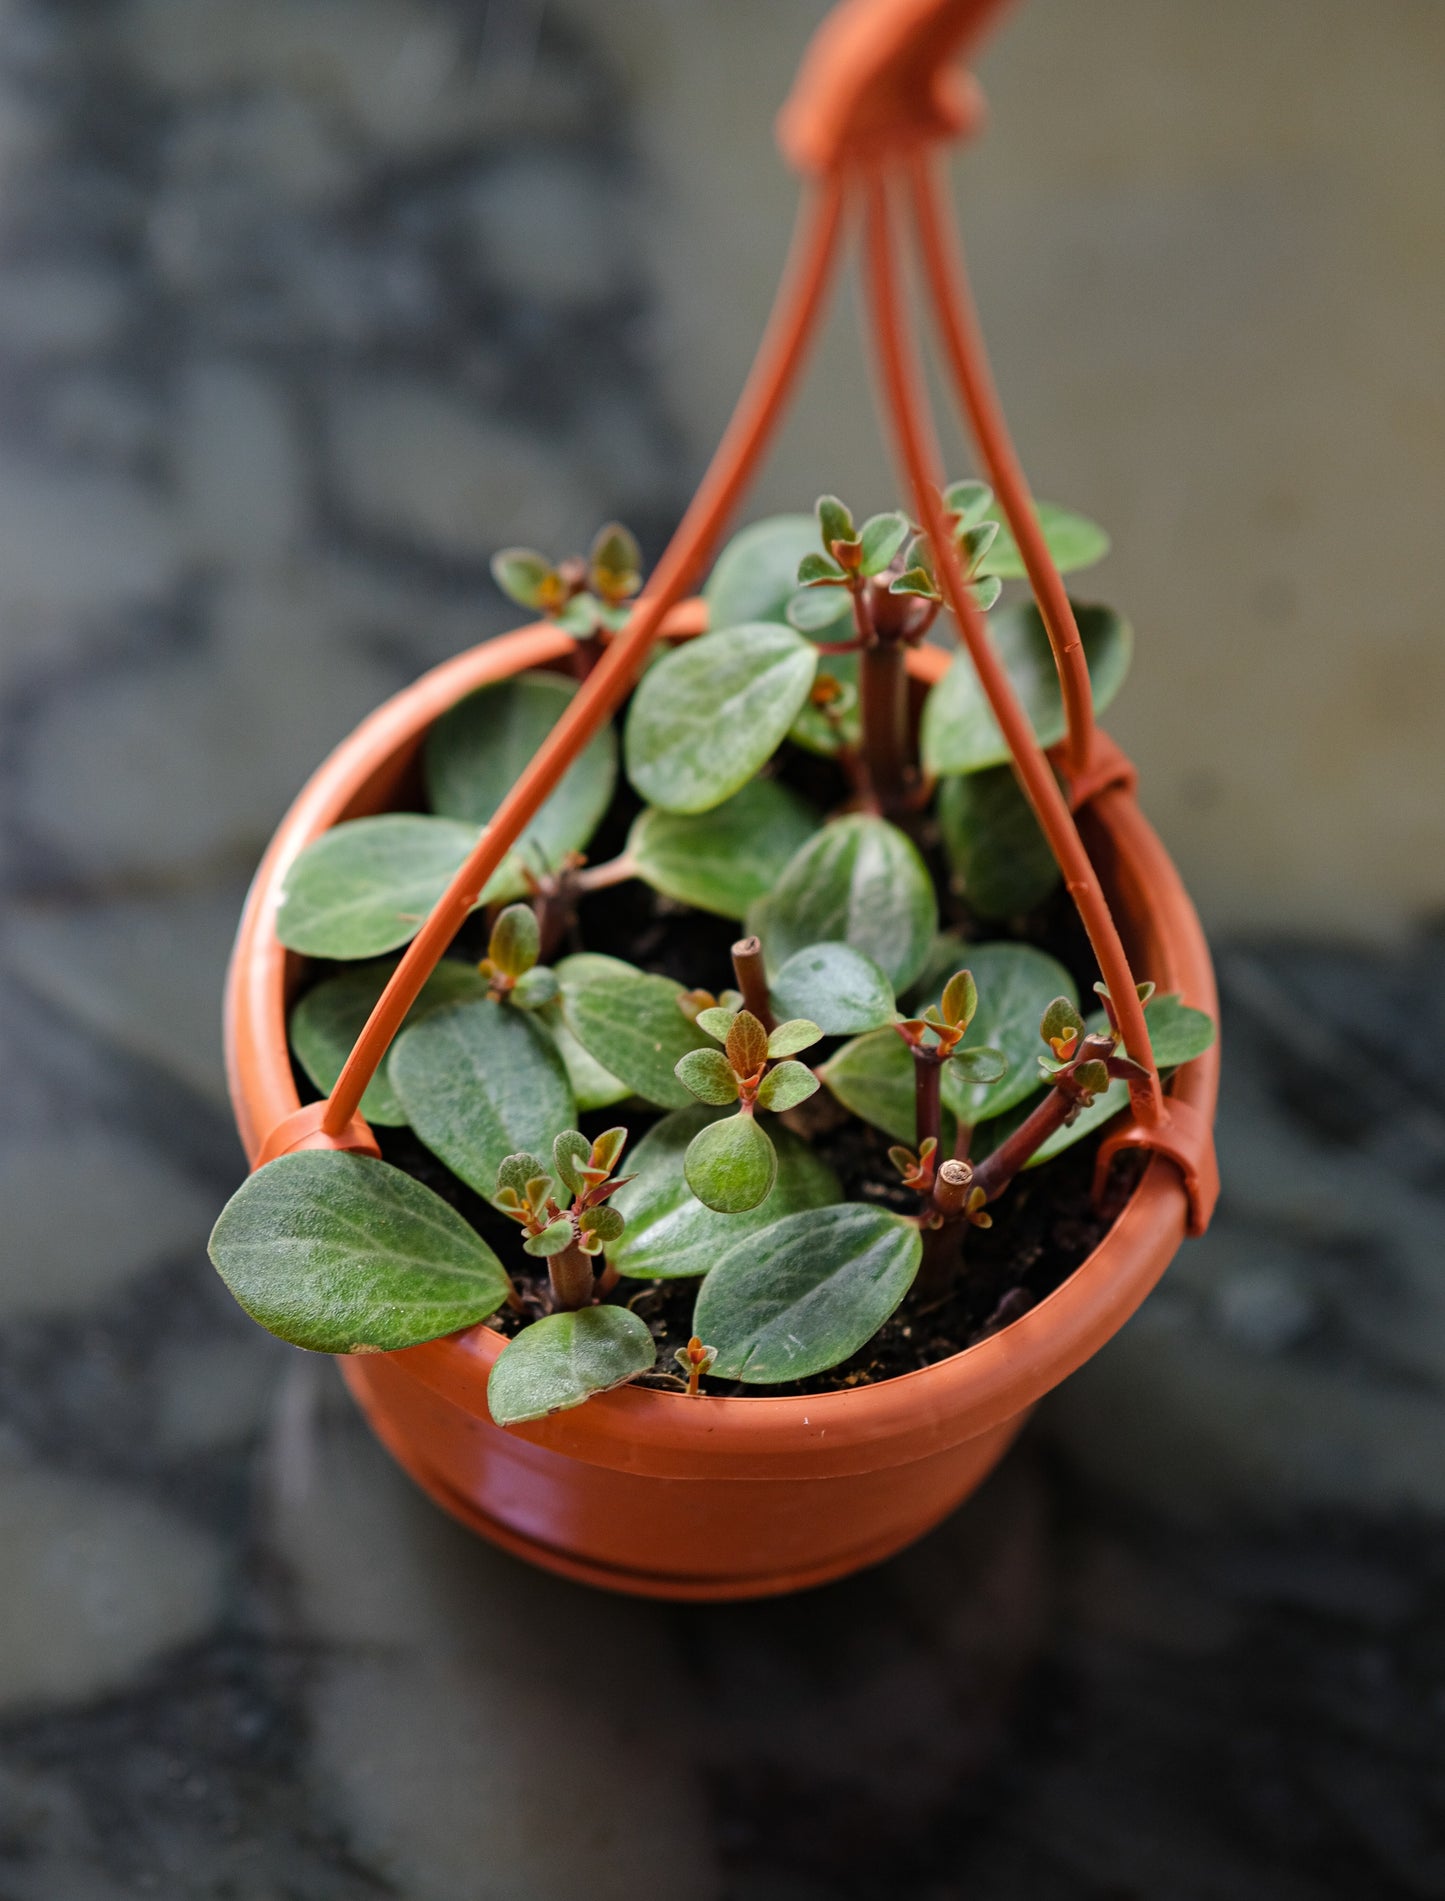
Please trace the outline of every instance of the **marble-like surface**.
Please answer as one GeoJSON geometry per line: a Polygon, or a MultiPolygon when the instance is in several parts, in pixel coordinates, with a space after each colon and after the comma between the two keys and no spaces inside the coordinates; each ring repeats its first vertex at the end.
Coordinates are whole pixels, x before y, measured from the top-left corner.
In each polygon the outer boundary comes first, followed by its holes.
{"type": "Polygon", "coordinates": [[[1228,946],[1222,1216],[1120,1338],[1054,1399],[980,1499],[912,1552],[866,1576],[797,1601],[722,1609],[656,1607],[587,1595],[476,1544],[414,1493],[356,1423],[330,1366],[271,1341],[233,1308],[203,1258],[208,1222],[240,1170],[221,1085],[216,998],[248,867],[309,766],[383,693],[506,619],[484,576],[487,551],[515,534],[568,546],[615,509],[657,546],[699,449],[652,362],[658,304],[637,225],[642,160],[597,7],[369,0],[7,0],[0,10],[0,1809],[2,1901],[573,1901],[685,1893],[702,1901],[1160,1901],[1332,1901],[1445,1895],[1445,1472],[1440,1421],[1445,1374],[1445,1096],[1438,1074],[1445,944],[1430,936],[1387,958],[1302,943],[1228,946]]]}

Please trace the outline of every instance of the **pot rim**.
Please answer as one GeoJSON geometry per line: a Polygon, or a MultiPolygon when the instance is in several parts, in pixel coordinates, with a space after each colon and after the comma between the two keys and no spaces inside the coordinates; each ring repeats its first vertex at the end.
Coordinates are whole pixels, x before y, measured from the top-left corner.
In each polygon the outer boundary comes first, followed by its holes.
{"type": "MultiPolygon", "coordinates": [[[[825,1475],[909,1460],[973,1436],[1031,1406],[1118,1330],[1160,1278],[1186,1232],[1187,1201],[1182,1179],[1171,1162],[1153,1157],[1123,1211],[1091,1254],[1049,1295],[998,1333],[941,1361],[868,1386],[820,1395],[709,1397],[700,1405],[681,1393],[630,1385],[595,1397],[582,1406],[508,1431],[586,1462],[677,1478],[825,1475]]],[[[287,995],[305,960],[281,947],[273,926],[285,874],[303,847],[344,816],[382,809],[431,723],[466,693],[522,670],[558,663],[573,650],[569,635],[540,622],[484,643],[433,668],[378,707],[322,763],[285,814],[257,870],[242,913],[225,986],[225,1035],[228,1084],[242,1141],[252,1165],[269,1129],[299,1106],[286,1035],[287,995]]],[[[1212,967],[1199,920],[1170,859],[1128,790],[1102,792],[1090,806],[1090,829],[1114,862],[1101,872],[1116,908],[1146,941],[1149,971],[1162,990],[1182,990],[1185,1000],[1219,1017],[1212,967]]],[[[485,1379],[505,1340],[483,1324],[390,1356],[437,1394],[486,1422],[485,1379]]],[[[1219,1038],[1209,1051],[1176,1074],[1169,1090],[1213,1120],[1219,1067],[1219,1038]]],[[[932,684],[951,658],[935,647],[909,655],[914,678],[932,684]]],[[[702,631],[701,605],[689,603],[679,632],[702,631]]]]}

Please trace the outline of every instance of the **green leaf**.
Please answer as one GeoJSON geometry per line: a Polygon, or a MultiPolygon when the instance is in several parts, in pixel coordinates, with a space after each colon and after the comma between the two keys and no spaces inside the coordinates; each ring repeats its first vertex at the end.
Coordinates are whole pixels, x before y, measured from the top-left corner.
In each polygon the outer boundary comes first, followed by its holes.
{"type": "Polygon", "coordinates": [[[390,1068],[394,1088],[419,1139],[465,1183],[490,1200],[495,1197],[498,1169],[509,1155],[526,1149],[549,1153],[555,1132],[576,1122],[576,1111],[562,1060],[546,1030],[532,1017],[491,1001],[457,1004],[431,1014],[403,1034],[394,1046],[390,1068]]]}
{"type": "Polygon", "coordinates": [[[860,533],[861,549],[861,573],[866,577],[876,576],[887,568],[909,535],[909,524],[906,517],[900,513],[892,512],[875,516],[865,523],[860,533]]]}
{"type": "Polygon", "coordinates": [[[966,574],[971,576],[981,571],[987,572],[985,559],[1000,533],[998,521],[989,520],[980,522],[955,534],[966,574]]]}
{"type": "Polygon", "coordinates": [[[714,1374],[755,1384],[775,1384],[801,1379],[842,1363],[865,1346],[900,1303],[914,1279],[921,1255],[921,1238],[915,1225],[880,1208],[855,1203],[793,1215],[730,1249],[702,1284],[694,1315],[694,1330],[719,1350],[714,1374]]]}
{"type": "Polygon", "coordinates": [[[690,1051],[676,1065],[675,1073],[688,1091],[702,1103],[723,1106],[736,1102],[739,1092],[738,1079],[723,1052],[716,1049],[704,1048],[690,1051]]]}
{"type": "Polygon", "coordinates": [[[519,977],[509,995],[509,1001],[514,1007],[525,1010],[538,1010],[555,1001],[560,996],[560,983],[553,969],[538,966],[528,970],[519,977]]]}
{"type": "Polygon", "coordinates": [[[324,833],[301,853],[287,874],[276,922],[277,937],[287,947],[310,956],[348,961],[370,958],[403,945],[413,937],[478,841],[478,830],[450,819],[414,814],[391,814],[343,822],[324,833]]]}
{"type": "Polygon", "coordinates": [[[380,1161],[339,1151],[313,1150],[284,1155],[250,1176],[228,1202],[210,1238],[210,1257],[237,1302],[262,1326],[297,1345],[324,1352],[391,1351],[438,1337],[484,1320],[507,1298],[508,1279],[497,1257],[469,1224],[440,1197],[405,1173],[380,1161]]]}
{"type": "Polygon", "coordinates": [[[524,1150],[505,1157],[498,1168],[497,1191],[510,1188],[521,1201],[527,1201],[530,1183],[540,1179],[546,1183],[549,1191],[553,1188],[551,1168],[541,1158],[524,1150]]]}
{"type": "MultiPolygon", "coordinates": [[[[925,769],[940,776],[967,773],[1008,762],[1010,755],[966,652],[960,652],[925,701],[920,731],[925,769]]],[[[1057,671],[1047,634],[1036,607],[1031,603],[1009,607],[990,617],[989,634],[1042,746],[1052,746],[1064,736],[1065,725],[1057,671]]],[[[1095,709],[1101,712],[1111,703],[1127,672],[1133,637],[1129,624],[1107,607],[1075,606],[1076,615],[1093,686],[1095,709]]]]}
{"type": "Polygon", "coordinates": [[[793,1212],[829,1205],[841,1199],[841,1186],[831,1170],[797,1137],[783,1127],[772,1132],[778,1169],[772,1191],[751,1211],[721,1215],[699,1201],[688,1185],[684,1171],[685,1152],[700,1130],[718,1119],[718,1111],[697,1105],[669,1116],[651,1130],[630,1158],[635,1177],[619,1190],[612,1204],[625,1219],[624,1235],[607,1249],[608,1262],[627,1278],[664,1279],[695,1277],[707,1273],[728,1247],[793,1212]]]}
{"type": "Polygon", "coordinates": [[[845,943],[818,943],[795,952],[779,970],[771,986],[775,1006],[791,1015],[810,1018],[825,1035],[852,1035],[888,1024],[897,1015],[892,983],[873,958],[845,943]]]}
{"type": "MultiPolygon", "coordinates": [[[[302,996],[291,1012],[289,1031],[292,1050],[317,1089],[328,1095],[334,1087],[346,1060],[398,962],[389,958],[352,966],[328,977],[302,996]]],[[[446,958],[435,968],[404,1021],[403,1029],[437,1009],[458,1001],[481,1000],[488,986],[472,964],[446,958]]],[[[382,1127],[405,1127],[407,1117],[389,1081],[389,1051],[361,1100],[360,1112],[369,1123],[382,1127]]]]}
{"type": "Polygon", "coordinates": [[[937,806],[938,821],[957,887],[979,918],[1009,918],[1031,911],[1051,895],[1061,875],[1053,854],[1010,766],[1004,765],[941,781],[937,806]]]}
{"type": "Polygon", "coordinates": [[[978,994],[976,981],[970,970],[965,968],[957,971],[949,978],[942,991],[939,1008],[944,1023],[951,1027],[967,1029],[978,1008],[978,994]]]}
{"type": "Polygon", "coordinates": [[[794,1107],[811,1097],[819,1087],[818,1079],[807,1065],[792,1059],[780,1062],[765,1075],[759,1087],[757,1101],[764,1109],[778,1113],[794,1107]]]}
{"type": "Polygon", "coordinates": [[[832,586],[842,584],[846,578],[844,569],[831,556],[811,551],[799,564],[797,580],[800,587],[832,586]]]}
{"type": "Polygon", "coordinates": [[[616,1387],[651,1369],[656,1359],[655,1343],[646,1325],[624,1307],[605,1305],[546,1316],[523,1329],[507,1345],[494,1364],[488,1379],[487,1404],[493,1421],[500,1426],[514,1425],[579,1405],[594,1395],[616,1387]]]}
{"type": "Polygon", "coordinates": [[[819,498],[815,510],[819,532],[825,548],[831,548],[833,541],[851,541],[856,537],[851,511],[839,500],[829,494],[819,498]]]}
{"type": "Polygon", "coordinates": [[[804,633],[817,633],[853,616],[852,596],[844,589],[807,588],[794,595],[787,605],[785,617],[789,625],[804,633]]]}
{"type": "MultiPolygon", "coordinates": [[[[861,741],[861,714],[858,701],[858,666],[855,652],[821,656],[817,680],[826,675],[837,681],[844,693],[834,710],[834,717],[829,719],[824,709],[809,699],[796,718],[788,736],[796,744],[822,757],[835,757],[843,744],[857,746],[861,741]]],[[[846,606],[849,597],[818,593],[812,599],[841,599],[846,606]]],[[[836,637],[842,638],[848,630],[839,629],[836,637]]]]}
{"type": "MultiPolygon", "coordinates": [[[[437,813],[478,826],[487,824],[576,692],[577,683],[549,673],[530,672],[483,687],[460,702],[436,723],[426,743],[424,765],[430,803],[437,813]]],[[[554,871],[571,851],[585,849],[610,802],[616,782],[617,751],[615,734],[609,725],[598,733],[568,769],[482,894],[489,903],[526,895],[523,867],[554,871]]]]}
{"type": "Polygon", "coordinates": [[[922,565],[914,565],[901,572],[890,584],[889,593],[914,596],[938,602],[942,597],[931,571],[922,565]]]}
{"type": "Polygon", "coordinates": [[[985,1046],[960,1048],[950,1057],[945,1074],[953,1077],[956,1084],[989,1085],[999,1082],[1006,1074],[1009,1067],[1007,1060],[1001,1051],[985,1046]]]}
{"type": "Polygon", "coordinates": [[[545,1258],[561,1252],[573,1243],[574,1233],[570,1218],[563,1217],[554,1221],[536,1235],[528,1238],[523,1244],[525,1252],[532,1256],[545,1258]]]}
{"type": "Polygon", "coordinates": [[[625,1221],[621,1213],[609,1203],[584,1210],[580,1218],[580,1226],[583,1232],[605,1243],[619,1239],[624,1231],[625,1221]]]}
{"type": "Polygon", "coordinates": [[[1084,1020],[1072,998],[1061,996],[1050,1001],[1041,1018],[1040,1027],[1040,1038],[1052,1047],[1054,1041],[1076,1040],[1085,1032],[1084,1020]]]}
{"type": "Polygon", "coordinates": [[[591,1144],[588,1138],[575,1129],[564,1129],[555,1136],[552,1147],[553,1164],[556,1175],[570,1195],[574,1197],[582,1193],[586,1183],[579,1171],[590,1163],[591,1144]]]}
{"type": "MultiPolygon", "coordinates": [[[[883,1028],[845,1043],[819,1071],[822,1080],[842,1106],[900,1142],[913,1145],[917,1142],[915,1072],[911,1053],[895,1030],[883,1028]]],[[[942,1116],[942,1147],[951,1154],[956,1136],[956,1120],[945,1106],[942,1116]]]]}
{"type": "Polygon", "coordinates": [[[959,516],[955,531],[959,528],[968,529],[985,518],[993,506],[994,498],[992,489],[985,483],[974,480],[963,480],[949,485],[944,492],[943,498],[946,511],[959,516]]]}
{"type": "Polygon", "coordinates": [[[905,987],[922,969],[937,926],[937,905],[929,872],[916,848],[903,832],[878,817],[855,813],[829,822],[796,852],[771,892],[750,909],[747,927],[761,938],[770,968],[781,968],[796,952],[824,941],[846,942],[874,959],[897,988],[905,987]]]}
{"type": "Polygon", "coordinates": [[[625,848],[637,865],[637,875],[653,888],[678,901],[740,921],[751,904],[769,889],[795,852],[819,826],[819,816],[803,799],[776,781],[753,779],[723,803],[703,813],[681,814],[648,807],[636,818],[625,848]]]}
{"type": "Polygon", "coordinates": [[[785,621],[788,603],[797,590],[796,572],[805,555],[817,549],[819,528],[813,515],[791,514],[761,520],[746,527],[728,543],[716,563],[704,589],[710,632],[745,623],[785,621]]]}
{"type": "Polygon", "coordinates": [[[721,1005],[715,1005],[700,1011],[695,1020],[698,1028],[719,1042],[725,1042],[739,1010],[721,1005]]]}
{"type": "Polygon", "coordinates": [[[507,906],[497,918],[490,933],[487,955],[498,970],[515,978],[532,969],[537,963],[540,950],[540,930],[535,914],[530,905],[518,903],[507,906]]]}
{"type": "Polygon", "coordinates": [[[1156,1064],[1161,1071],[1175,1068],[1197,1057],[1213,1044],[1216,1032],[1213,1020],[1204,1012],[1184,1004],[1178,992],[1154,995],[1146,1005],[1145,1014],[1156,1064]]]}
{"type": "Polygon", "coordinates": [[[516,603],[534,611],[540,610],[554,573],[551,563],[537,551],[523,548],[509,548],[492,555],[490,569],[494,580],[503,593],[516,603]]]}
{"type": "Polygon", "coordinates": [[[794,1017],[779,1023],[767,1037],[767,1056],[774,1059],[791,1056],[816,1044],[823,1033],[818,1024],[804,1017],[794,1017]]]}
{"type": "MultiPolygon", "coordinates": [[[[1094,565],[1108,554],[1111,544],[1105,530],[1078,513],[1049,502],[1037,501],[1033,506],[1055,565],[1061,573],[1074,572],[1094,565]]],[[[1005,578],[1023,578],[1027,572],[1010,528],[1005,524],[990,551],[986,565],[989,571],[1005,578]]]]}
{"type": "Polygon", "coordinates": [[[611,1106],[626,1099],[631,1092],[627,1085],[604,1068],[579,1043],[568,1027],[559,1001],[545,1006],[540,1015],[563,1060],[571,1089],[579,1111],[583,1113],[611,1106]]]}
{"type": "Polygon", "coordinates": [[[675,1074],[676,1065],[687,1052],[707,1046],[708,1038],[677,1007],[682,987],[668,978],[641,973],[629,967],[598,969],[596,962],[581,966],[578,959],[568,959],[558,966],[566,1022],[583,1048],[634,1093],[663,1108],[682,1108],[694,1100],[675,1074]]]}
{"type": "Polygon", "coordinates": [[[970,582],[970,590],[974,603],[980,612],[986,613],[991,610],[1001,596],[1002,584],[998,577],[986,574],[970,582]]]}
{"type": "Polygon", "coordinates": [[[629,707],[625,732],[627,775],[646,801],[670,811],[696,813],[719,805],[742,787],[774,753],[806,700],[817,668],[817,649],[789,627],[752,622],[689,641],[661,658],[642,678],[629,707]]]}
{"type": "Polygon", "coordinates": [[[945,1104],[962,1122],[976,1123],[1001,1114],[1036,1089],[1038,1077],[1039,1025],[1044,1011],[1055,997],[1077,994],[1066,968],[1032,945],[1009,943],[969,944],[963,952],[977,985],[979,1006],[959,1050],[987,1047],[1001,1053],[1008,1067],[1001,1080],[988,1085],[970,1081],[956,1061],[944,1065],[940,1090],[945,1104]]]}
{"type": "Polygon", "coordinates": [[[706,1125],[693,1139],[683,1161],[687,1183],[697,1198],[714,1211],[727,1214],[745,1212],[759,1206],[769,1195],[776,1181],[778,1165],[775,1148],[752,1114],[737,1114],[706,1125]]]}

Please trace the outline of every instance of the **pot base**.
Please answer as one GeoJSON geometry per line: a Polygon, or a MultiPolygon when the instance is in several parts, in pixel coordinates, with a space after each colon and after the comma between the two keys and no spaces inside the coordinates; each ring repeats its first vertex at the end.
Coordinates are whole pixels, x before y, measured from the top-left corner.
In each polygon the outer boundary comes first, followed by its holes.
{"type": "MultiPolygon", "coordinates": [[[[463,1420],[452,1418],[450,1430],[425,1435],[411,1429],[413,1406],[434,1411],[438,1397],[382,1371],[390,1355],[338,1361],[338,1370],[366,1422],[395,1462],[431,1499],[457,1521],[507,1553],[570,1580],[627,1595],[672,1601],[723,1602],[780,1596],[828,1584],[891,1557],[926,1535],[958,1509],[993,1470],[1026,1420],[1023,1413],[982,1444],[976,1440],[941,1505],[935,1490],[930,1508],[864,1543],[836,1550],[817,1562],[793,1562],[754,1572],[746,1568],[747,1553],[737,1543],[748,1522],[720,1513],[709,1571],[701,1575],[625,1564],[533,1535],[483,1509],[476,1497],[497,1486],[499,1502],[515,1501],[518,1478],[532,1495],[533,1514],[546,1519],[550,1487],[541,1473],[509,1473],[507,1453],[486,1463],[503,1468],[487,1473],[468,1458],[454,1480],[422,1456],[417,1446],[430,1443],[453,1463],[461,1447],[474,1439],[463,1420]]],[[[657,1553],[697,1551],[690,1498],[674,1525],[668,1521],[677,1507],[664,1482],[653,1481],[647,1492],[653,1548],[657,1553]]],[[[551,1472],[546,1476],[571,1491],[587,1468],[553,1452],[542,1456],[549,1467],[559,1460],[577,1471],[577,1477],[551,1472]]],[[[580,1542],[588,1536],[581,1523],[563,1513],[557,1521],[562,1534],[580,1542]]],[[[842,1522],[849,1522],[847,1480],[832,1479],[842,1522]]],[[[512,1435],[502,1435],[503,1447],[526,1447],[512,1435]]],[[[777,1481],[758,1482],[777,1497],[777,1481]]]]}

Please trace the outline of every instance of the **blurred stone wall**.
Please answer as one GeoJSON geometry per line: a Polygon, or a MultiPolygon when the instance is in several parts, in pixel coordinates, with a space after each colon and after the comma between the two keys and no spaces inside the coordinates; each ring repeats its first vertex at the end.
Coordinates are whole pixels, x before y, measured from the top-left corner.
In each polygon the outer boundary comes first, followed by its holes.
{"type": "MultiPolygon", "coordinates": [[[[1098,515],[1116,539],[1098,589],[1132,617],[1140,639],[1134,677],[1110,723],[1143,766],[1146,801],[1214,925],[1391,933],[1445,900],[1445,582],[1437,557],[1445,472],[1445,10],[1428,0],[1218,0],[1031,0],[1012,15],[980,70],[993,107],[990,134],[955,166],[962,219],[1007,408],[1036,490],[1098,515]]],[[[789,228],[792,187],[770,147],[770,124],[806,30],[824,9],[810,0],[570,0],[615,46],[638,110],[653,264],[662,304],[670,400],[696,455],[717,431],[764,313],[789,228]]],[[[762,486],[762,503],[793,506],[826,484],[871,504],[891,493],[861,384],[851,378],[857,338],[850,314],[837,326],[806,407],[762,486]]]]}

